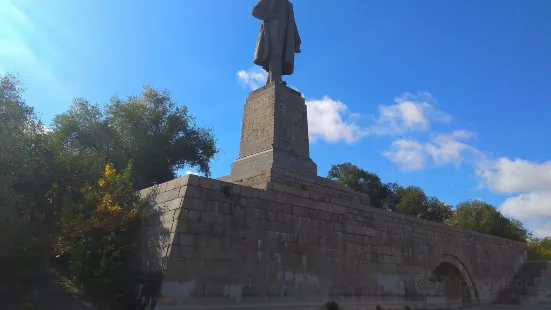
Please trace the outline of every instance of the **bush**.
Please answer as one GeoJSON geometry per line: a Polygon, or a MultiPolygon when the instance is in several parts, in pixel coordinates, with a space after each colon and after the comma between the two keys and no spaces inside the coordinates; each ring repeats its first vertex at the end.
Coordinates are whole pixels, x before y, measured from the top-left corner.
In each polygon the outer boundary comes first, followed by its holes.
{"type": "Polygon", "coordinates": [[[551,260],[551,236],[543,239],[535,239],[528,241],[527,245],[528,247],[527,252],[528,256],[528,260],[536,261],[541,260],[551,260]]]}
{"type": "Polygon", "coordinates": [[[89,294],[118,303],[124,302],[126,296],[132,292],[132,270],[128,261],[132,258],[133,250],[132,227],[138,220],[145,210],[133,190],[130,164],[121,173],[117,173],[113,165],[108,163],[102,176],[96,184],[85,186],[81,191],[84,198],[81,204],[71,204],[65,208],[63,230],[59,244],[61,253],[69,255],[69,273],[76,285],[89,294]]]}
{"type": "Polygon", "coordinates": [[[341,309],[339,305],[336,301],[328,301],[326,304],[326,310],[339,310],[341,309]]]}

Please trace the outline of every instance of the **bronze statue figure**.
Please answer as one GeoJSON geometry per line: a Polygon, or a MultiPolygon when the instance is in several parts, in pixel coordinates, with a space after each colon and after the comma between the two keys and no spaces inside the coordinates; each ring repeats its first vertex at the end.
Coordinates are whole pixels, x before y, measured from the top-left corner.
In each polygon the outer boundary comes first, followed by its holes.
{"type": "Polygon", "coordinates": [[[252,10],[252,15],[262,21],[260,30],[257,41],[254,62],[255,64],[260,66],[269,73],[267,84],[273,82],[286,83],[282,81],[282,75],[291,75],[294,71],[294,63],[295,53],[301,53],[300,47],[301,41],[296,24],[294,16],[293,5],[287,0],[259,0],[252,10]]]}

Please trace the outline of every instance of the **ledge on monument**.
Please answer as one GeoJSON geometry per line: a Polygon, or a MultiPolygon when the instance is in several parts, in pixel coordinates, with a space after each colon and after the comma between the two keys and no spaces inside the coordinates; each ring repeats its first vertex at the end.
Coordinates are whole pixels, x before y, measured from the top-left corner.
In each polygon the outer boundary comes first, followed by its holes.
{"type": "Polygon", "coordinates": [[[307,176],[317,176],[317,165],[309,158],[290,153],[280,150],[272,148],[249,156],[238,159],[232,163],[230,177],[234,180],[241,180],[263,174],[265,174],[270,171],[277,170],[295,171],[296,173],[307,176]]]}
{"type": "MultiPolygon", "coordinates": [[[[365,195],[357,192],[331,180],[320,177],[307,177],[287,171],[275,171],[276,174],[285,176],[292,179],[296,179],[303,183],[295,183],[291,181],[289,185],[275,182],[267,183],[265,188],[256,188],[232,182],[227,182],[227,176],[220,180],[194,175],[188,175],[157,185],[144,189],[138,192],[141,198],[151,197],[154,204],[161,204],[179,197],[183,199],[194,196],[203,197],[201,192],[206,191],[222,199],[224,188],[229,188],[232,194],[238,193],[243,196],[260,197],[271,196],[265,194],[272,192],[298,196],[323,203],[333,204],[345,212],[355,212],[359,210],[376,214],[382,218],[394,218],[421,224],[428,227],[439,228],[495,241],[510,247],[526,247],[525,243],[510,240],[499,237],[458,228],[444,224],[418,218],[394,212],[371,207],[367,200],[361,198],[369,198],[365,195]],[[325,199],[320,193],[320,188],[326,187],[326,193],[332,189],[359,199],[354,201],[339,199],[337,195],[332,199],[325,199]],[[295,184],[316,184],[321,187],[295,187],[295,184]]],[[[176,205],[167,207],[181,207],[176,205]]]]}
{"type": "Polygon", "coordinates": [[[263,92],[267,89],[272,88],[279,88],[284,89],[289,92],[295,95],[297,95],[303,97],[303,94],[300,92],[282,83],[272,82],[270,82],[265,85],[254,90],[249,93],[249,95],[255,95],[263,92]]]}

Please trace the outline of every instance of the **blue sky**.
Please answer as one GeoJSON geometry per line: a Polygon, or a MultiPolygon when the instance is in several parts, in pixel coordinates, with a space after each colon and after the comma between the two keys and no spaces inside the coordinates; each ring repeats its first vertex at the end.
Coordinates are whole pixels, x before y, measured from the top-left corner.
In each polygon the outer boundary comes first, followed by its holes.
{"type": "MultiPolygon", "coordinates": [[[[308,102],[312,157],[318,165],[320,175],[326,175],[330,165],[349,161],[377,174],[384,180],[423,187],[427,194],[453,204],[468,199],[481,198],[499,207],[507,215],[520,219],[538,235],[551,235],[551,124],[548,120],[551,110],[551,0],[422,1],[295,0],[295,14],[303,42],[301,54],[296,58],[296,74],[285,79],[303,93],[308,102]]],[[[247,93],[265,77],[251,62],[259,23],[249,13],[256,0],[146,1],[60,1],[0,0],[0,72],[19,72],[27,88],[26,99],[40,114],[47,125],[56,114],[66,111],[73,97],[82,97],[101,104],[114,95],[125,96],[139,93],[143,84],[169,89],[176,101],[189,107],[200,125],[213,128],[221,151],[212,165],[215,178],[227,174],[231,163],[237,157],[243,106],[247,93]]]]}

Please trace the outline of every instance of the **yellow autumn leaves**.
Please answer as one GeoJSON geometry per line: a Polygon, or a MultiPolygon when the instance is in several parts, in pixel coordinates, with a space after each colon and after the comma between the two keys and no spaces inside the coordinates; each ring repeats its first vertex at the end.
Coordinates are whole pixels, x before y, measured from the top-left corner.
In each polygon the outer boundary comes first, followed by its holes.
{"type": "Polygon", "coordinates": [[[94,227],[109,230],[124,230],[126,223],[136,219],[138,211],[134,204],[133,198],[134,192],[132,186],[132,180],[130,176],[130,166],[118,173],[113,163],[106,163],[103,174],[97,182],[97,185],[93,185],[83,188],[83,192],[89,203],[96,206],[91,218],[91,223],[94,227]]]}

